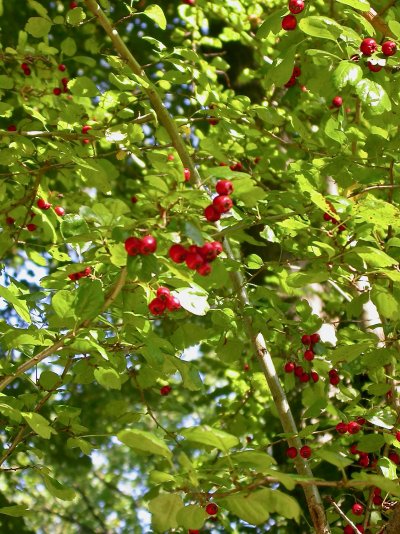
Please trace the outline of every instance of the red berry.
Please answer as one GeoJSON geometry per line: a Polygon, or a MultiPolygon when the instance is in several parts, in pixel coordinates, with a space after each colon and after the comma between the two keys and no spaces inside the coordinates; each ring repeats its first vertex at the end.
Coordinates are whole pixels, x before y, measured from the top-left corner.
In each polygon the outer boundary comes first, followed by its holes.
{"type": "Polygon", "coordinates": [[[86,267],[84,270],[79,273],[80,275],[80,277],[86,277],[90,275],[91,273],[91,267],[86,267]]]}
{"type": "Polygon", "coordinates": [[[312,370],[310,374],[312,379],[314,383],[318,382],[319,378],[319,376],[317,372],[313,371],[312,370]]]}
{"type": "Polygon", "coordinates": [[[329,215],[330,214],[325,212],[323,216],[323,219],[326,221],[331,221],[332,217],[329,215]]]}
{"type": "Polygon", "coordinates": [[[153,315],[160,315],[165,311],[166,307],[166,302],[158,298],[154,298],[148,305],[148,307],[150,311],[153,315]]]}
{"type": "Polygon", "coordinates": [[[232,194],[233,190],[233,185],[231,181],[229,180],[219,180],[216,184],[216,188],[215,186],[216,192],[220,195],[228,195],[232,194]]]}
{"type": "Polygon", "coordinates": [[[378,71],[382,70],[382,66],[378,64],[375,64],[369,61],[368,60],[367,65],[368,69],[372,72],[380,72],[378,71]]]}
{"type": "Polygon", "coordinates": [[[311,341],[311,336],[307,335],[303,335],[301,338],[301,341],[303,345],[308,345],[306,346],[310,345],[311,341]]]}
{"type": "Polygon", "coordinates": [[[377,44],[375,40],[371,38],[365,38],[361,43],[360,48],[361,52],[366,56],[371,56],[377,49],[377,44]]]}
{"type": "Polygon", "coordinates": [[[364,528],[362,524],[356,524],[357,529],[360,533],[364,533],[365,532],[364,528]]]}
{"type": "Polygon", "coordinates": [[[212,269],[210,264],[208,263],[203,263],[201,266],[196,269],[197,273],[202,276],[208,276],[211,272],[212,269]]]}
{"type": "Polygon", "coordinates": [[[173,262],[178,263],[183,263],[185,260],[188,254],[186,250],[183,246],[179,244],[175,244],[170,247],[169,251],[169,255],[173,262]]]}
{"type": "Polygon", "coordinates": [[[360,456],[360,460],[359,458],[358,464],[363,467],[368,467],[370,463],[370,460],[368,454],[364,453],[361,453],[360,456]]]}
{"type": "Polygon", "coordinates": [[[64,208],[60,206],[56,206],[54,209],[55,213],[59,216],[62,217],[65,213],[65,212],[64,208]]]}
{"type": "Polygon", "coordinates": [[[211,222],[215,222],[219,220],[221,216],[221,214],[212,203],[211,205],[207,206],[204,211],[204,215],[207,220],[211,222]]]}
{"type": "Polygon", "coordinates": [[[391,452],[388,454],[388,458],[397,465],[399,465],[400,463],[400,456],[395,452],[391,452]]]}
{"type": "Polygon", "coordinates": [[[357,444],[355,443],[356,444],[352,444],[349,449],[350,453],[354,455],[359,454],[360,451],[357,448],[357,444]]]}
{"type": "Polygon", "coordinates": [[[300,377],[300,381],[303,383],[305,383],[309,381],[310,379],[310,375],[308,373],[304,372],[300,377]]]}
{"type": "Polygon", "coordinates": [[[167,160],[170,161],[174,161],[174,159],[175,159],[173,154],[168,154],[167,156],[167,160]]]}
{"type": "Polygon", "coordinates": [[[245,363],[243,367],[243,370],[246,372],[250,370],[250,365],[247,363],[245,363]]]}
{"type": "Polygon", "coordinates": [[[233,171],[240,172],[243,170],[243,164],[241,162],[237,162],[237,163],[230,165],[230,169],[233,171]]]}
{"type": "Polygon", "coordinates": [[[206,261],[210,262],[215,260],[218,254],[212,242],[208,242],[203,245],[198,251],[198,252],[206,261]]]}
{"type": "Polygon", "coordinates": [[[294,459],[297,455],[298,452],[296,448],[294,447],[290,447],[286,450],[286,454],[289,458],[294,459]]]}
{"type": "Polygon", "coordinates": [[[66,70],[66,66],[64,64],[60,64],[58,65],[58,69],[60,72],[64,72],[66,70]]]}
{"type": "Polygon", "coordinates": [[[232,200],[229,196],[225,195],[217,195],[213,200],[213,205],[218,212],[218,213],[223,214],[221,213],[226,213],[232,208],[233,204],[232,200]]]}
{"type": "Polygon", "coordinates": [[[376,487],[375,487],[373,491],[373,494],[376,495],[381,495],[382,490],[380,488],[376,487]]]}
{"type": "Polygon", "coordinates": [[[15,223],[15,219],[12,217],[8,216],[7,218],[6,216],[6,224],[9,225],[13,225],[15,223]]]}
{"type": "Polygon", "coordinates": [[[12,132],[17,131],[17,129],[16,125],[12,124],[7,127],[7,131],[12,132]]]}
{"type": "Polygon", "coordinates": [[[68,278],[73,281],[75,281],[79,279],[78,273],[72,273],[68,275],[68,278]]]}
{"type": "Polygon", "coordinates": [[[200,530],[196,529],[189,529],[188,532],[188,534],[200,534],[200,530]]]}
{"type": "Polygon", "coordinates": [[[298,14],[303,11],[305,6],[303,0],[290,0],[288,5],[290,12],[294,14],[298,14]]]}
{"type": "Polygon", "coordinates": [[[71,1],[69,5],[69,7],[71,10],[76,8],[77,6],[78,8],[78,3],[74,1],[71,1]]]}
{"type": "Polygon", "coordinates": [[[209,124],[213,126],[218,124],[219,123],[219,119],[215,118],[209,118],[208,121],[209,124]]]}
{"type": "Polygon", "coordinates": [[[306,445],[302,447],[301,448],[299,452],[299,453],[301,457],[306,459],[310,458],[312,454],[312,449],[308,446],[306,445]]]}
{"type": "Polygon", "coordinates": [[[140,251],[140,247],[141,243],[140,239],[139,239],[135,237],[130,237],[125,240],[125,249],[130,256],[136,256],[140,251]]]}
{"type": "Polygon", "coordinates": [[[294,373],[297,377],[301,377],[304,371],[302,366],[296,366],[294,372],[294,373]]]}
{"type": "Polygon", "coordinates": [[[216,252],[217,256],[219,255],[223,252],[223,248],[222,243],[221,243],[218,241],[213,241],[212,243],[213,247],[216,252]]]}
{"type": "Polygon", "coordinates": [[[61,83],[63,84],[64,88],[66,87],[69,81],[69,79],[65,77],[61,79],[61,83]]]}
{"type": "Polygon", "coordinates": [[[57,87],[53,89],[53,93],[55,96],[59,96],[62,92],[63,91],[59,88],[57,87]]]}
{"type": "Polygon", "coordinates": [[[181,305],[179,300],[177,296],[171,295],[166,301],[166,306],[169,311],[175,311],[181,308],[181,305]]]}
{"type": "Polygon", "coordinates": [[[161,286],[157,289],[156,296],[161,300],[167,302],[168,300],[171,296],[170,290],[167,287],[161,286]]]}
{"type": "Polygon", "coordinates": [[[297,21],[296,17],[292,14],[283,17],[281,25],[283,30],[290,31],[295,29],[297,25],[297,21]]]}
{"type": "Polygon", "coordinates": [[[218,506],[214,503],[210,503],[206,506],[205,510],[208,515],[215,515],[218,511],[218,506]]]}
{"type": "Polygon", "coordinates": [[[284,369],[286,373],[290,373],[294,371],[295,367],[295,364],[292,362],[287,362],[284,367],[284,369]]]}
{"type": "Polygon", "coordinates": [[[292,74],[292,77],[295,78],[299,77],[301,74],[301,70],[299,66],[294,66],[292,74]]]}
{"type": "Polygon", "coordinates": [[[187,168],[185,168],[184,171],[184,181],[187,182],[190,180],[191,176],[190,170],[187,168]]]}
{"type": "Polygon", "coordinates": [[[284,85],[285,88],[289,88],[293,86],[297,83],[296,80],[296,78],[292,76],[284,85]]]}
{"type": "Polygon", "coordinates": [[[335,426],[337,432],[341,434],[344,434],[348,432],[348,426],[346,423],[342,422],[339,423],[335,426]]]}
{"type": "Polygon", "coordinates": [[[364,507],[360,504],[359,503],[355,503],[352,507],[352,509],[351,509],[353,514],[358,516],[362,515],[364,511],[364,507]]]}
{"type": "Polygon", "coordinates": [[[378,505],[376,506],[380,506],[383,502],[383,498],[382,497],[378,495],[374,495],[373,500],[373,504],[378,505]]]}
{"type": "Polygon", "coordinates": [[[195,0],[182,0],[182,3],[187,5],[191,6],[195,5],[195,0]]]}
{"type": "Polygon", "coordinates": [[[366,419],[362,417],[358,417],[357,416],[356,421],[359,425],[364,425],[366,423],[366,419]]]}
{"type": "Polygon", "coordinates": [[[31,232],[35,231],[37,229],[37,225],[32,223],[30,223],[26,225],[27,230],[31,232]]]}
{"type": "Polygon", "coordinates": [[[24,69],[24,73],[27,77],[28,76],[31,74],[31,69],[28,67],[24,69]]]}
{"type": "Polygon", "coordinates": [[[45,200],[40,198],[37,202],[37,207],[40,209],[44,210],[48,210],[51,206],[51,204],[46,201],[45,200]]]}
{"type": "Polygon", "coordinates": [[[320,340],[320,335],[317,333],[315,333],[310,336],[311,341],[311,345],[312,343],[313,345],[319,342],[320,340]]]}
{"type": "Polygon", "coordinates": [[[354,530],[350,525],[346,525],[343,530],[343,533],[346,534],[354,534],[354,530]]]}
{"type": "Polygon", "coordinates": [[[28,69],[29,67],[27,63],[22,63],[20,66],[21,69],[24,70],[28,69]]]}
{"type": "Polygon", "coordinates": [[[312,361],[314,358],[314,353],[311,349],[304,351],[304,359],[308,361],[312,361]]]}
{"type": "Polygon", "coordinates": [[[331,376],[338,376],[338,372],[337,370],[333,368],[334,369],[329,370],[328,375],[331,376]]]}
{"type": "Polygon", "coordinates": [[[355,434],[359,432],[361,428],[359,424],[355,421],[350,421],[347,426],[348,428],[348,432],[351,434],[355,434]]]}
{"type": "Polygon", "coordinates": [[[148,255],[155,252],[157,248],[157,243],[156,239],[152,236],[148,235],[143,237],[140,241],[140,253],[143,255],[148,255]]]}
{"type": "Polygon", "coordinates": [[[397,441],[399,441],[400,443],[400,431],[397,431],[396,433],[396,437],[397,441]]]}
{"type": "Polygon", "coordinates": [[[332,375],[329,377],[329,381],[331,385],[336,386],[340,383],[340,377],[337,375],[332,375]]]}
{"type": "Polygon", "coordinates": [[[342,97],[338,96],[337,96],[332,99],[332,106],[338,108],[342,106],[343,101],[342,97]]]}
{"type": "Polygon", "coordinates": [[[89,125],[84,125],[81,130],[82,133],[85,134],[90,130],[93,128],[89,125]]]}
{"type": "Polygon", "coordinates": [[[397,48],[396,44],[392,41],[387,41],[382,44],[382,53],[386,56],[391,56],[395,54],[397,50],[397,48]]]}
{"type": "Polygon", "coordinates": [[[130,200],[132,201],[130,202],[134,204],[138,202],[138,200],[136,196],[134,195],[133,195],[130,200]]]}
{"type": "Polygon", "coordinates": [[[160,394],[163,396],[168,396],[172,389],[171,386],[167,385],[164,386],[160,388],[160,394]]]}
{"type": "Polygon", "coordinates": [[[196,270],[198,269],[205,263],[203,258],[200,254],[196,253],[188,253],[185,261],[188,268],[192,270],[196,270]]]}

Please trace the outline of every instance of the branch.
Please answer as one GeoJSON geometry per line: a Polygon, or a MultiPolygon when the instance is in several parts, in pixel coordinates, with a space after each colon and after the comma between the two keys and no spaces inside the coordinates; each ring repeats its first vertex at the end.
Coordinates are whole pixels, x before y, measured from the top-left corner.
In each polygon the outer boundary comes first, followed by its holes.
{"type": "Polygon", "coordinates": [[[398,37],[393,34],[386,23],[372,7],[370,10],[361,14],[367,21],[371,23],[375,30],[381,33],[385,36],[390,36],[396,39],[398,37]]]}
{"type": "MultiPolygon", "coordinates": [[[[184,167],[188,168],[197,186],[201,188],[201,178],[183,141],[175,122],[166,109],[156,89],[125,44],[115,28],[110,22],[96,0],[85,0],[86,7],[96,16],[99,23],[111,40],[115,49],[126,62],[134,74],[142,79],[142,90],[146,93],[155,112],[160,122],[167,131],[184,167]]],[[[254,349],[262,368],[279,413],[284,431],[291,434],[299,434],[286,397],[281,385],[274,365],[271,356],[266,347],[265,341],[261,333],[255,332],[249,318],[245,318],[245,325],[249,336],[253,343],[254,349]]],[[[329,534],[330,532],[321,498],[317,486],[304,487],[307,503],[315,529],[318,534],[329,534]]],[[[232,276],[234,285],[237,291],[240,307],[245,308],[250,302],[240,273],[233,273],[232,276]]],[[[307,462],[298,457],[295,462],[298,474],[313,477],[312,472],[307,462]]],[[[234,260],[234,255],[228,242],[225,238],[224,245],[228,257],[234,260]]],[[[301,448],[301,440],[297,437],[288,439],[289,444],[301,448]]]]}

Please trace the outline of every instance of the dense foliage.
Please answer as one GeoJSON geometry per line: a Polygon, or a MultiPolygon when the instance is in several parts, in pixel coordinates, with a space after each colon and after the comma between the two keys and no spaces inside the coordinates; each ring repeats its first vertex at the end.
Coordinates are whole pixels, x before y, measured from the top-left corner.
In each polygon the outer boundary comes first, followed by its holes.
{"type": "Polygon", "coordinates": [[[398,532],[400,517],[397,467],[400,463],[400,377],[398,323],[400,318],[399,126],[400,8],[394,1],[334,0],[203,1],[100,0],[0,2],[1,32],[0,117],[0,259],[1,263],[0,384],[0,531],[6,533],[139,533],[143,532],[284,533],[398,532]]]}

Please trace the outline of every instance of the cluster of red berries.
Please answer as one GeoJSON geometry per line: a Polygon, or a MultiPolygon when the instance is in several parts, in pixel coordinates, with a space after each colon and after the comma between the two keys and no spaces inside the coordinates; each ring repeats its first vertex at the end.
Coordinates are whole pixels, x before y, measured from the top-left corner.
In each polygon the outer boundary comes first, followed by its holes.
{"type": "Polygon", "coordinates": [[[337,227],[338,232],[343,232],[345,229],[346,231],[346,225],[342,224],[339,224],[339,221],[334,217],[329,214],[330,213],[325,212],[323,216],[323,219],[328,222],[332,222],[334,226],[335,224],[337,227]]]}
{"type": "Polygon", "coordinates": [[[172,390],[171,386],[169,385],[165,385],[160,388],[160,394],[163,396],[167,396],[172,390]]]}
{"type": "Polygon", "coordinates": [[[310,458],[312,454],[312,450],[309,446],[305,445],[301,447],[299,451],[298,451],[296,447],[289,447],[286,452],[286,454],[290,459],[294,459],[297,455],[298,453],[302,458],[306,459],[310,458]]]}
{"type": "Polygon", "coordinates": [[[303,0],[289,0],[288,8],[291,13],[282,18],[282,29],[289,31],[294,30],[297,26],[297,20],[295,15],[299,14],[304,10],[305,4],[303,0]]]}
{"type": "Polygon", "coordinates": [[[24,62],[20,66],[26,76],[29,76],[31,74],[31,70],[28,64],[24,62]]]}
{"type": "Polygon", "coordinates": [[[310,379],[315,383],[319,381],[319,376],[317,372],[313,371],[309,373],[305,371],[303,367],[298,365],[291,361],[290,361],[285,364],[284,369],[286,373],[294,372],[294,375],[299,378],[300,382],[305,383],[310,381],[310,379]]]}
{"type": "Polygon", "coordinates": [[[306,346],[308,346],[308,348],[304,353],[304,359],[307,361],[311,361],[313,360],[315,355],[313,349],[316,344],[320,341],[320,336],[318,333],[314,333],[310,335],[306,335],[306,334],[301,337],[301,343],[306,346]]]}
{"type": "MultiPolygon", "coordinates": [[[[66,76],[61,79],[62,88],[58,87],[53,88],[53,93],[56,97],[57,96],[61,95],[61,93],[67,93],[68,91],[68,84],[69,80],[66,76]]],[[[64,72],[66,70],[66,66],[64,64],[60,64],[59,66],[58,64],[58,69],[60,72],[64,72]]]]}
{"type": "MultiPolygon", "coordinates": [[[[92,127],[89,125],[84,125],[81,130],[82,134],[87,134],[90,129],[91,131],[92,127]]],[[[89,138],[85,138],[83,139],[82,140],[82,144],[88,144],[90,143],[90,139],[89,138]]]]}
{"type": "Polygon", "coordinates": [[[181,305],[178,298],[171,294],[170,290],[167,287],[161,286],[157,289],[156,296],[148,305],[149,310],[152,314],[157,316],[163,314],[166,309],[170,311],[174,311],[180,309],[181,305]]]}
{"type": "Polygon", "coordinates": [[[332,368],[328,373],[330,385],[337,386],[340,382],[341,380],[337,369],[332,368]]]}
{"type": "Polygon", "coordinates": [[[284,85],[284,87],[288,88],[293,86],[296,84],[297,80],[297,79],[301,74],[301,70],[299,66],[294,66],[292,74],[289,80],[284,85]]]}
{"type": "Polygon", "coordinates": [[[227,213],[232,208],[233,204],[232,200],[230,197],[233,191],[233,183],[229,180],[219,180],[216,184],[216,191],[218,194],[213,200],[212,204],[206,207],[204,211],[204,215],[207,220],[211,222],[215,222],[219,220],[222,214],[227,213]]]}
{"type": "MultiPolygon", "coordinates": [[[[53,205],[41,198],[39,198],[36,204],[39,209],[44,210],[48,210],[53,205]]],[[[60,206],[55,206],[54,211],[57,215],[61,217],[65,214],[65,212],[64,208],[60,206]]]]}
{"type": "Polygon", "coordinates": [[[343,530],[343,533],[346,534],[354,534],[363,533],[365,532],[364,528],[362,524],[356,524],[357,531],[354,530],[350,525],[346,525],[343,530]]]}
{"type": "MultiPolygon", "coordinates": [[[[364,56],[369,57],[373,55],[378,49],[378,45],[373,38],[365,38],[361,43],[360,50],[364,56]]],[[[397,51],[397,46],[395,42],[391,41],[387,41],[382,44],[381,49],[382,54],[387,57],[393,56],[397,51]]],[[[367,66],[370,71],[374,72],[378,72],[382,69],[382,65],[374,61],[367,61],[367,66]]],[[[359,56],[355,55],[351,59],[358,61],[359,56]]]]}
{"type": "Polygon", "coordinates": [[[362,425],[366,424],[366,420],[360,417],[356,419],[358,420],[350,421],[349,423],[341,422],[336,425],[336,429],[338,433],[343,434],[344,434],[348,433],[353,435],[358,433],[361,429],[362,425]]]}
{"type": "Polygon", "coordinates": [[[76,273],[72,273],[68,275],[68,278],[73,281],[76,281],[84,277],[86,277],[90,276],[91,272],[91,267],[86,267],[85,269],[81,271],[76,273]]]}
{"type": "Polygon", "coordinates": [[[173,262],[177,263],[181,263],[185,262],[188,268],[192,270],[196,270],[201,276],[205,276],[211,273],[211,264],[223,250],[221,242],[214,241],[205,243],[203,246],[192,245],[187,248],[179,244],[172,245],[169,250],[169,255],[173,262]]]}
{"type": "Polygon", "coordinates": [[[130,237],[126,239],[124,245],[127,252],[129,256],[146,255],[153,254],[156,250],[157,246],[157,242],[155,238],[151,235],[147,235],[142,238],[130,237]]]}
{"type": "Polygon", "coordinates": [[[72,10],[76,8],[77,6],[78,8],[78,3],[75,1],[71,1],[69,5],[69,9],[72,10]]]}

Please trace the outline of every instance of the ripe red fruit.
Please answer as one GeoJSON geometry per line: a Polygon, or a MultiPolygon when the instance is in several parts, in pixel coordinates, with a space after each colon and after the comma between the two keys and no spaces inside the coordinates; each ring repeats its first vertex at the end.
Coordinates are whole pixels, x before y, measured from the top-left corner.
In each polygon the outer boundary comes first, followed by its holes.
{"type": "Polygon", "coordinates": [[[68,278],[73,281],[75,281],[79,279],[78,273],[72,273],[68,275],[68,278]]]}
{"type": "Polygon", "coordinates": [[[205,263],[203,257],[199,254],[195,252],[191,253],[188,253],[185,261],[188,268],[192,270],[196,270],[198,269],[205,263]]]}
{"type": "Polygon", "coordinates": [[[360,48],[361,52],[365,55],[367,56],[371,56],[377,49],[377,44],[375,40],[371,38],[365,38],[361,43],[360,48]]]}
{"type": "Polygon", "coordinates": [[[301,338],[301,341],[303,345],[310,345],[311,341],[311,336],[307,335],[303,335],[301,338]]]}
{"type": "Polygon", "coordinates": [[[294,372],[294,373],[297,377],[301,377],[301,375],[302,375],[304,371],[302,366],[296,366],[294,372]]]}
{"type": "Polygon", "coordinates": [[[232,194],[233,190],[233,185],[231,181],[229,180],[219,180],[216,184],[216,188],[215,186],[216,192],[220,195],[228,195],[232,194]]]}
{"type": "Polygon", "coordinates": [[[323,216],[323,219],[326,221],[331,221],[332,217],[327,213],[325,212],[323,216]]]}
{"type": "Polygon", "coordinates": [[[372,62],[368,61],[367,64],[368,69],[372,72],[379,72],[382,68],[382,66],[378,64],[373,64],[372,62]]]}
{"type": "Polygon", "coordinates": [[[179,300],[177,296],[171,295],[166,301],[166,306],[169,311],[173,311],[177,310],[181,308],[181,305],[179,300]]]}
{"type": "Polygon", "coordinates": [[[378,495],[374,495],[373,500],[373,504],[378,505],[376,506],[380,506],[383,502],[383,498],[382,497],[378,495]]]}
{"type": "Polygon", "coordinates": [[[188,168],[184,168],[184,181],[187,182],[190,180],[191,176],[190,170],[188,168]]]}
{"type": "Polygon", "coordinates": [[[208,276],[211,272],[212,269],[210,264],[208,263],[203,263],[201,266],[196,269],[197,273],[202,276],[208,276]]]}
{"type": "Polygon", "coordinates": [[[382,490],[380,489],[382,488],[375,487],[373,491],[373,494],[376,495],[381,495],[382,490]]]}
{"type": "Polygon", "coordinates": [[[335,96],[332,100],[332,106],[336,107],[337,108],[341,107],[343,103],[343,101],[342,97],[338,96],[335,96]]]}
{"type": "Polygon", "coordinates": [[[56,206],[54,209],[55,213],[59,216],[62,217],[65,213],[65,212],[64,208],[60,206],[56,206]]]}
{"type": "Polygon", "coordinates": [[[286,450],[286,454],[289,458],[294,459],[297,455],[298,452],[296,448],[294,447],[290,447],[286,450]]]}
{"type": "Polygon", "coordinates": [[[284,367],[284,369],[286,373],[290,373],[294,371],[295,367],[295,364],[292,362],[287,362],[284,367]]]}
{"type": "Polygon", "coordinates": [[[336,386],[340,383],[340,379],[339,375],[335,374],[337,375],[332,374],[329,378],[329,381],[331,385],[336,386]]]}
{"type": "Polygon", "coordinates": [[[51,206],[51,204],[46,201],[45,200],[40,198],[37,202],[37,207],[40,209],[44,210],[48,210],[51,206]]]}
{"type": "Polygon", "coordinates": [[[160,393],[162,396],[166,396],[170,393],[172,389],[171,386],[167,385],[164,386],[160,388],[160,393]]]}
{"type": "Polygon", "coordinates": [[[154,298],[148,305],[148,307],[150,311],[153,315],[160,315],[165,311],[166,307],[166,302],[158,298],[154,298]]]}
{"type": "Polygon", "coordinates": [[[137,203],[138,200],[136,196],[134,195],[133,195],[130,200],[132,201],[130,202],[134,204],[137,203]]]}
{"type": "Polygon", "coordinates": [[[13,225],[15,223],[15,219],[12,217],[8,216],[7,218],[6,216],[6,224],[9,225],[13,225]]]}
{"type": "Polygon", "coordinates": [[[399,441],[400,443],[400,431],[397,431],[396,433],[396,437],[397,441],[399,441]]]}
{"type": "Polygon", "coordinates": [[[24,73],[27,77],[28,76],[31,74],[31,69],[28,67],[24,69],[24,73]]]}
{"type": "Polygon", "coordinates": [[[210,503],[206,506],[205,510],[208,515],[215,515],[218,511],[218,506],[214,503],[210,503]]]}
{"type": "Polygon", "coordinates": [[[311,457],[312,453],[312,451],[310,447],[306,445],[302,447],[301,448],[299,452],[299,453],[301,457],[307,459],[311,457]]]}
{"type": "Polygon", "coordinates": [[[37,225],[32,223],[30,223],[26,225],[27,230],[31,232],[35,231],[37,229],[37,225]]]}
{"type": "Polygon", "coordinates": [[[152,236],[148,235],[143,237],[140,241],[140,253],[144,255],[148,255],[155,252],[157,248],[157,243],[156,239],[152,236]]]}
{"type": "Polygon", "coordinates": [[[64,88],[65,89],[69,81],[70,80],[66,77],[65,77],[61,79],[61,83],[63,84],[64,88]]]}
{"type": "Polygon", "coordinates": [[[214,246],[213,242],[208,242],[203,245],[198,251],[198,252],[206,261],[210,262],[215,260],[218,254],[217,251],[214,246]]]}
{"type": "Polygon", "coordinates": [[[289,88],[293,86],[297,83],[296,80],[296,78],[292,76],[284,85],[285,88],[289,88]]]}
{"type": "Polygon", "coordinates": [[[296,17],[292,14],[283,17],[281,25],[283,30],[290,31],[295,29],[297,25],[297,21],[296,17]]]}
{"type": "Polygon", "coordinates": [[[59,96],[62,92],[63,91],[59,88],[57,87],[53,89],[53,93],[55,96],[59,96]]]}
{"type": "Polygon", "coordinates": [[[58,65],[58,69],[60,72],[64,72],[66,70],[66,66],[64,64],[60,64],[58,65]]]}
{"type": "Polygon", "coordinates": [[[186,250],[183,246],[179,244],[175,244],[170,247],[169,251],[169,255],[173,262],[178,263],[183,263],[185,260],[188,254],[186,250]]]}
{"type": "Polygon", "coordinates": [[[78,3],[74,1],[72,1],[71,3],[70,1],[69,7],[71,10],[76,8],[77,6],[78,8],[78,3]]]}
{"type": "Polygon", "coordinates": [[[358,516],[362,515],[364,511],[364,507],[360,504],[359,503],[355,503],[352,507],[352,513],[357,516],[358,516]]]}
{"type": "Polygon", "coordinates": [[[305,6],[303,0],[290,0],[288,5],[290,12],[294,14],[298,14],[303,11],[305,6]]]}
{"type": "Polygon", "coordinates": [[[392,41],[387,41],[382,44],[382,53],[386,56],[391,56],[395,54],[397,50],[397,48],[396,44],[392,41]]]}
{"type": "Polygon", "coordinates": [[[217,256],[223,252],[223,247],[221,242],[217,241],[213,241],[212,244],[215,251],[217,255],[217,256]]]}
{"type": "Polygon", "coordinates": [[[314,358],[314,353],[311,349],[304,351],[304,359],[308,361],[312,361],[314,358]]]}
{"type": "Polygon", "coordinates": [[[368,454],[364,453],[361,453],[360,456],[360,460],[359,458],[358,464],[363,467],[368,467],[370,463],[370,460],[368,454]]]}
{"type": "Polygon", "coordinates": [[[245,363],[243,367],[243,370],[246,372],[250,370],[250,365],[247,363],[245,363]]]}
{"type": "Polygon", "coordinates": [[[347,426],[348,428],[348,432],[351,434],[355,434],[359,432],[361,428],[359,424],[355,421],[350,421],[347,426]]]}
{"type": "Polygon", "coordinates": [[[357,416],[356,421],[359,425],[364,425],[366,423],[366,419],[362,417],[358,417],[357,416]]]}
{"type": "Polygon", "coordinates": [[[348,426],[346,423],[342,422],[339,423],[335,426],[337,432],[341,434],[344,434],[348,432],[348,426]]]}
{"type": "Polygon", "coordinates": [[[24,70],[28,69],[29,67],[27,63],[22,63],[20,66],[21,69],[24,70]]]}
{"type": "Polygon", "coordinates": [[[241,162],[237,162],[237,163],[230,165],[230,169],[233,171],[240,172],[243,170],[243,164],[241,162]]]}
{"type": "Polygon", "coordinates": [[[228,212],[232,207],[233,205],[232,199],[229,196],[225,195],[218,195],[220,196],[216,196],[213,200],[213,205],[215,208],[220,214],[228,212]]]}
{"type": "Polygon", "coordinates": [[[400,463],[400,456],[395,452],[391,452],[388,454],[388,458],[397,465],[399,465],[400,463]]]}
{"type": "Polygon", "coordinates": [[[311,374],[311,379],[312,379],[314,383],[318,382],[319,378],[319,376],[317,372],[313,371],[311,371],[310,376],[311,374]]]}
{"type": "Polygon", "coordinates": [[[350,453],[354,455],[359,454],[360,451],[358,451],[357,446],[357,444],[355,443],[351,445],[349,449],[350,453]]]}
{"type": "Polygon", "coordinates": [[[140,247],[141,243],[140,239],[139,239],[135,237],[130,237],[126,239],[124,244],[125,248],[125,249],[130,256],[136,256],[140,251],[140,247]]]}
{"type": "Polygon", "coordinates": [[[156,296],[161,300],[167,302],[168,300],[171,296],[170,290],[167,287],[161,286],[157,289],[156,296]]]}
{"type": "Polygon", "coordinates": [[[85,134],[90,130],[93,128],[89,125],[84,125],[81,130],[82,133],[85,134]]]}
{"type": "Polygon", "coordinates": [[[17,129],[16,125],[12,124],[7,127],[7,131],[12,132],[17,130],[17,129]]]}
{"type": "Polygon", "coordinates": [[[320,335],[317,333],[315,333],[310,336],[311,342],[311,344],[315,344],[319,342],[320,340],[320,335]]]}
{"type": "Polygon", "coordinates": [[[80,275],[80,277],[86,277],[90,275],[91,273],[91,267],[86,267],[84,270],[79,273],[80,275]]]}
{"type": "Polygon", "coordinates": [[[191,6],[195,5],[195,0],[182,0],[182,3],[187,5],[191,6]]]}
{"type": "Polygon", "coordinates": [[[212,205],[207,206],[204,211],[204,215],[207,220],[211,222],[215,222],[219,220],[221,216],[221,214],[213,204],[210,204],[212,205]]]}
{"type": "Polygon", "coordinates": [[[300,381],[303,383],[305,383],[309,381],[310,379],[310,375],[308,373],[304,372],[300,377],[300,381]]]}
{"type": "Polygon", "coordinates": [[[343,530],[343,533],[346,534],[354,534],[354,530],[350,525],[346,525],[343,530]]]}
{"type": "Polygon", "coordinates": [[[200,534],[200,530],[196,529],[189,529],[188,532],[188,534],[200,534]]]}
{"type": "Polygon", "coordinates": [[[219,119],[215,118],[209,118],[208,121],[209,124],[213,126],[218,124],[219,123],[219,119]]]}
{"type": "Polygon", "coordinates": [[[292,74],[292,77],[295,78],[299,77],[301,74],[301,70],[299,66],[294,66],[292,74]]]}

